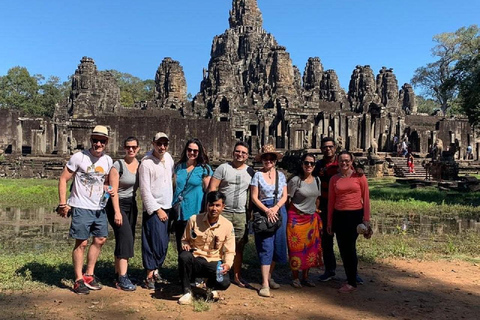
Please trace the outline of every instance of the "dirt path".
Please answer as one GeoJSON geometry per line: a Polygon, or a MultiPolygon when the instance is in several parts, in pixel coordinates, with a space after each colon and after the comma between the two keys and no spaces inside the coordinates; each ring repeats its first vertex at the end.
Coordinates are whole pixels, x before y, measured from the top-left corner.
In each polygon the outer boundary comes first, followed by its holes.
{"type": "MultiPolygon", "coordinates": [[[[232,285],[226,292],[222,293],[222,300],[215,303],[209,303],[210,311],[195,312],[192,306],[180,306],[176,302],[179,287],[171,285],[163,290],[154,293],[140,288],[134,292],[123,292],[110,287],[86,296],[77,296],[68,289],[54,288],[50,290],[25,293],[0,293],[0,319],[167,319],[301,319],[478,319],[480,315],[480,266],[471,263],[452,261],[423,262],[402,260],[388,260],[371,265],[361,264],[359,272],[366,282],[353,294],[341,295],[335,290],[341,286],[343,274],[337,274],[338,278],[330,282],[324,283],[317,282],[317,287],[297,289],[291,287],[286,277],[280,290],[273,291],[274,298],[259,298],[255,290],[241,289],[232,285]]],[[[321,272],[317,269],[311,277],[316,280],[321,272]]]]}

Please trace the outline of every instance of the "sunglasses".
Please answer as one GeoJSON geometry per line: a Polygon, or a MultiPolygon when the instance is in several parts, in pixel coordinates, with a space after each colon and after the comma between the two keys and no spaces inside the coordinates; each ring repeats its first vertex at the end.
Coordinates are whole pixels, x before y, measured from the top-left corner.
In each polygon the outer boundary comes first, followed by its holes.
{"type": "Polygon", "coordinates": [[[303,164],[306,166],[314,166],[315,164],[315,162],[309,161],[303,161],[303,164]]]}
{"type": "Polygon", "coordinates": [[[336,146],[330,145],[328,146],[322,146],[321,149],[332,149],[336,146]]]}
{"type": "Polygon", "coordinates": [[[340,163],[349,163],[353,160],[346,160],[342,159],[342,160],[337,161],[340,163]]]}
{"type": "Polygon", "coordinates": [[[106,144],[107,140],[105,139],[97,139],[93,138],[91,139],[93,144],[95,144],[99,142],[102,144],[106,144]]]}
{"type": "Polygon", "coordinates": [[[195,153],[199,153],[199,149],[197,149],[187,148],[187,152],[193,153],[197,154],[195,153]]]}
{"type": "Polygon", "coordinates": [[[262,161],[269,161],[273,162],[277,160],[278,159],[270,157],[269,157],[262,158],[262,161]]]}
{"type": "Polygon", "coordinates": [[[135,150],[139,147],[137,146],[124,146],[124,149],[130,150],[129,149],[135,150]]]}
{"type": "Polygon", "coordinates": [[[165,146],[163,147],[168,147],[169,143],[167,142],[156,142],[156,144],[158,147],[165,146]]]}

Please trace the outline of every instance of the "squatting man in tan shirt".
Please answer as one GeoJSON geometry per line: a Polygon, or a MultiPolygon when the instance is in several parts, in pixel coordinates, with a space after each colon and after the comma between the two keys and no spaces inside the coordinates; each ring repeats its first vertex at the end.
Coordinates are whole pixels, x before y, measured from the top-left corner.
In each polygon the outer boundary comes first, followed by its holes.
{"type": "Polygon", "coordinates": [[[207,194],[207,212],[202,214],[195,215],[190,218],[187,224],[182,240],[182,251],[179,256],[178,262],[180,278],[182,283],[183,295],[178,301],[179,304],[192,304],[191,281],[197,277],[206,278],[207,298],[219,299],[217,290],[226,290],[230,285],[230,280],[227,273],[231,268],[233,264],[235,253],[235,236],[232,223],[221,215],[225,205],[225,195],[217,191],[212,191],[207,194]],[[216,278],[216,273],[218,261],[222,261],[221,266],[223,270],[223,281],[218,282],[216,278]]]}

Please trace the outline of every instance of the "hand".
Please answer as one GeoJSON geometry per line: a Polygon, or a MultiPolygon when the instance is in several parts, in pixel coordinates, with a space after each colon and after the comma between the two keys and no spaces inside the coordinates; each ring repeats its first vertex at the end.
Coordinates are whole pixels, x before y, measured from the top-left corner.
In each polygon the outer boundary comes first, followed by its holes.
{"type": "Polygon", "coordinates": [[[122,225],[123,221],[122,214],[120,212],[116,212],[114,216],[114,221],[115,225],[119,226],[120,227],[122,225]]]}
{"type": "Polygon", "coordinates": [[[224,263],[225,264],[221,264],[221,266],[223,269],[222,273],[224,274],[228,273],[231,268],[228,264],[224,263]]]}
{"type": "Polygon", "coordinates": [[[359,167],[355,169],[356,172],[359,177],[362,177],[364,174],[364,170],[361,168],[359,167]]]}
{"type": "Polygon", "coordinates": [[[59,206],[57,209],[57,213],[62,217],[67,219],[68,213],[71,209],[72,208],[68,205],[63,205],[65,206],[59,206]]]}
{"type": "Polygon", "coordinates": [[[182,249],[185,251],[190,251],[191,249],[190,245],[188,244],[183,244],[182,242],[182,249]]]}
{"type": "Polygon", "coordinates": [[[329,235],[333,235],[334,234],[332,228],[332,226],[327,226],[327,232],[329,235]]]}
{"type": "Polygon", "coordinates": [[[370,221],[365,221],[364,219],[363,224],[368,228],[366,229],[370,228],[370,221]]]}
{"type": "Polygon", "coordinates": [[[161,209],[158,209],[156,213],[157,213],[157,215],[160,220],[160,221],[164,222],[168,220],[168,216],[165,212],[165,211],[160,208],[161,209]]]}
{"type": "Polygon", "coordinates": [[[109,193],[111,197],[114,197],[115,196],[115,192],[112,186],[108,186],[104,185],[104,191],[109,193]]]}

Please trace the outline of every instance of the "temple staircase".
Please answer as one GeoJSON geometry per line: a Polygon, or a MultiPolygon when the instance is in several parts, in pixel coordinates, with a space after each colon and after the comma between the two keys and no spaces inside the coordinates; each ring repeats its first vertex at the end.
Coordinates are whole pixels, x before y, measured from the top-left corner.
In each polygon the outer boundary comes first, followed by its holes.
{"type": "Polygon", "coordinates": [[[421,179],[425,179],[426,175],[426,171],[422,164],[422,158],[415,158],[414,162],[415,168],[415,173],[410,173],[409,168],[407,164],[407,159],[404,157],[390,157],[388,161],[394,163],[393,169],[394,167],[394,172],[396,177],[409,178],[421,179]]]}

